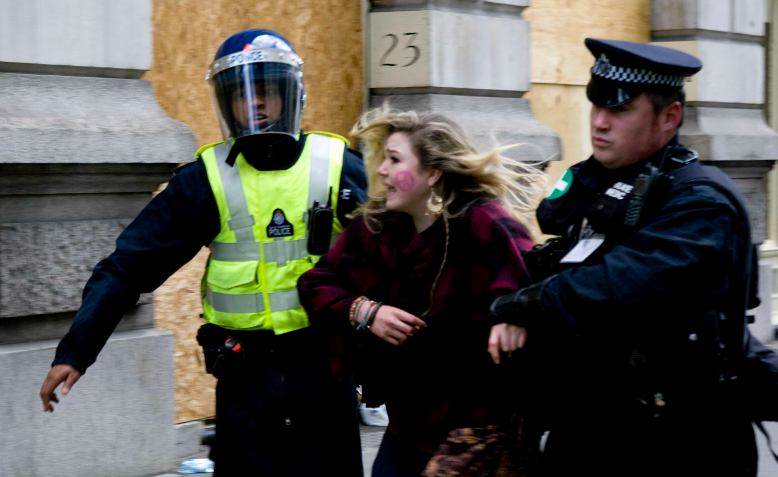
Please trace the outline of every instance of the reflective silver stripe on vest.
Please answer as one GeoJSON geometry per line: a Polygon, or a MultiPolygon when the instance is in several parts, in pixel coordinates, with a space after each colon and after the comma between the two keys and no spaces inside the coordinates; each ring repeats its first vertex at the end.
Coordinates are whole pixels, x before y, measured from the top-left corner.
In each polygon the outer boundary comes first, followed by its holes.
{"type": "Polygon", "coordinates": [[[297,289],[294,289],[269,293],[269,298],[271,309],[275,311],[288,310],[302,307],[301,306],[297,289]]]}
{"type": "Polygon", "coordinates": [[[214,152],[230,216],[229,227],[234,232],[237,242],[249,242],[256,243],[254,238],[252,226],[255,222],[253,216],[249,213],[244,191],[236,165],[231,166],[226,162],[226,158],[229,152],[229,148],[223,143],[214,147],[214,152]]]}
{"type": "MultiPolygon", "coordinates": [[[[265,262],[277,262],[278,265],[282,265],[290,260],[305,258],[308,254],[307,249],[307,245],[305,240],[284,240],[280,239],[263,245],[265,262]]],[[[225,243],[215,242],[210,247],[212,259],[223,261],[233,261],[260,260],[260,254],[256,243],[225,243]]]]}
{"type": "Polygon", "coordinates": [[[233,261],[260,260],[260,254],[258,244],[247,242],[231,243],[213,242],[210,246],[211,258],[222,261],[233,261]]]}
{"type": "Polygon", "coordinates": [[[307,241],[303,239],[299,240],[288,240],[278,239],[274,241],[263,245],[265,262],[276,262],[280,267],[290,260],[300,259],[304,258],[308,255],[307,246],[307,241]]]}
{"type": "MultiPolygon", "coordinates": [[[[207,301],[216,311],[228,313],[259,313],[264,311],[264,304],[261,293],[240,295],[225,294],[209,290],[206,291],[206,297],[207,301]]],[[[269,294],[270,305],[272,310],[283,311],[302,307],[299,301],[298,293],[296,289],[281,291],[269,294]]]]}
{"type": "Polygon", "coordinates": [[[313,201],[318,201],[321,206],[327,204],[329,197],[329,190],[328,186],[329,180],[330,138],[318,135],[308,136],[308,140],[311,141],[311,164],[310,169],[308,202],[312,207],[313,201]]]}
{"type": "Polygon", "coordinates": [[[208,289],[206,292],[206,300],[216,311],[228,313],[258,313],[264,311],[264,302],[261,293],[240,295],[224,294],[208,289]]]}

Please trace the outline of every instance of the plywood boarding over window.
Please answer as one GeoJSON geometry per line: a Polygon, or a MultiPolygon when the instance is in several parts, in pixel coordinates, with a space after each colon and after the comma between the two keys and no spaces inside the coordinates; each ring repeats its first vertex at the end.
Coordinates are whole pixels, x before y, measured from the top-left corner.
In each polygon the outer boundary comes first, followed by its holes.
{"type": "Polygon", "coordinates": [[[585,86],[588,80],[593,57],[583,44],[586,37],[608,38],[644,42],[649,41],[651,28],[650,20],[651,0],[533,0],[523,15],[530,24],[531,39],[530,72],[532,85],[527,97],[530,101],[535,118],[558,133],[562,143],[562,161],[553,163],[549,168],[549,183],[552,187],[558,176],[569,166],[586,158],[591,152],[589,137],[589,111],[590,105],[585,96],[585,86]]]}

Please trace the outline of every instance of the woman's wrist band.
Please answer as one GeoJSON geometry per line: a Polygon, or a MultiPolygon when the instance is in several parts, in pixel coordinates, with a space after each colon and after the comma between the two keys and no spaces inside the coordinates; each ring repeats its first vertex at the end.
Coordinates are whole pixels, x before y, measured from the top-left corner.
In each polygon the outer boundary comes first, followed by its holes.
{"type": "Polygon", "coordinates": [[[377,314],[378,310],[382,305],[382,303],[371,300],[364,296],[360,296],[353,301],[349,311],[349,320],[354,327],[358,330],[365,329],[369,329],[373,323],[377,314]]]}

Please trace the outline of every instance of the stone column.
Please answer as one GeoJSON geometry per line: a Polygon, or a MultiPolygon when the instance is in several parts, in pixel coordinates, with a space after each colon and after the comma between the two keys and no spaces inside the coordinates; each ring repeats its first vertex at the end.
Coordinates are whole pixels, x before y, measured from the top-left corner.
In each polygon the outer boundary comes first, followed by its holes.
{"type": "MultiPolygon", "coordinates": [[[[768,228],[767,239],[762,243],[761,250],[762,259],[772,264],[772,288],[769,292],[772,308],[772,324],[778,327],[778,167],[774,164],[768,180],[768,228]]],[[[768,122],[773,129],[778,128],[778,60],[778,39],[776,35],[778,31],[778,0],[768,0],[768,24],[771,32],[767,35],[768,41],[767,51],[768,61],[768,73],[767,98],[768,122]]]]}
{"type": "MultiPolygon", "coordinates": [[[[765,117],[765,0],[720,1],[716,0],[652,0],[652,36],[655,43],[686,51],[700,58],[705,66],[686,87],[688,106],[684,125],[681,131],[681,141],[698,151],[702,160],[710,162],[724,170],[735,181],[746,200],[752,224],[754,243],[761,244],[767,237],[767,202],[766,177],[778,156],[778,134],[768,126],[765,117]]],[[[763,297],[762,304],[756,311],[756,320],[751,330],[763,340],[772,340],[771,307],[769,294],[763,297]]],[[[761,264],[760,269],[760,280],[763,290],[768,290],[772,277],[769,265],[761,264]]]]}
{"type": "Polygon", "coordinates": [[[80,304],[81,290],[98,260],[113,251],[115,238],[147,202],[158,185],[168,179],[175,164],[191,159],[196,146],[189,128],[167,117],[157,104],[149,83],[138,78],[151,67],[151,0],[108,2],[101,0],[0,0],[0,221],[0,395],[0,474],[10,476],[140,476],[168,471],[174,464],[173,336],[154,328],[151,297],[145,295],[120,325],[98,359],[61,403],[53,414],[43,414],[37,390],[50,367],[57,341],[63,336],[80,304]]]}
{"type": "Polygon", "coordinates": [[[367,73],[370,92],[369,105],[375,107],[387,102],[395,108],[433,111],[447,115],[461,124],[481,148],[520,143],[526,147],[512,149],[506,154],[531,160],[559,159],[560,147],[558,135],[534,120],[528,101],[522,97],[529,88],[529,35],[528,26],[521,13],[530,4],[528,0],[370,0],[367,16],[367,73]]]}

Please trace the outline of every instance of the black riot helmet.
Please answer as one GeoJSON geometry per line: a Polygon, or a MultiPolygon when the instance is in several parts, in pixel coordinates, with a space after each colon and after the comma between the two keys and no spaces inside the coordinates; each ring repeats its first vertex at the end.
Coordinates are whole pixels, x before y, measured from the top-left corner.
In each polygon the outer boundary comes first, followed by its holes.
{"type": "Polygon", "coordinates": [[[249,29],[234,34],[224,41],[217,51],[206,78],[211,83],[214,102],[225,141],[234,140],[248,136],[270,132],[286,134],[296,137],[300,131],[300,122],[305,100],[302,71],[302,61],[286,38],[273,31],[261,29],[249,29]]]}

